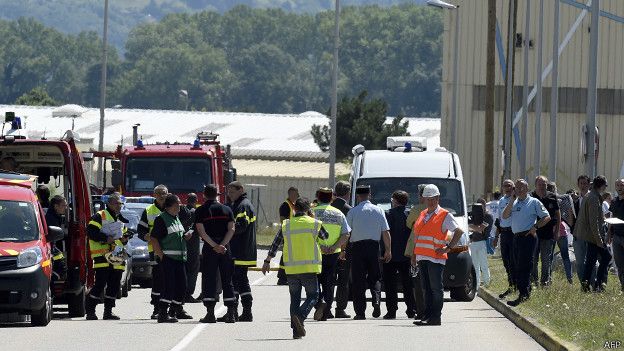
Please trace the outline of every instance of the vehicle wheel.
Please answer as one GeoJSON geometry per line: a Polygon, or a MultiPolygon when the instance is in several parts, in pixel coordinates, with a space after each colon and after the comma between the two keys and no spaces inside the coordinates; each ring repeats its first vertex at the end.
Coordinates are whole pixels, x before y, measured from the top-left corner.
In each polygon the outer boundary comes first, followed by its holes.
{"type": "Polygon", "coordinates": [[[67,296],[68,304],[68,313],[70,318],[79,318],[84,317],[86,313],[85,308],[85,289],[83,288],[80,293],[75,295],[71,294],[67,296]]]}
{"type": "Polygon", "coordinates": [[[473,267],[470,275],[467,280],[466,284],[462,287],[452,288],[450,291],[450,295],[453,300],[460,301],[469,302],[474,300],[477,291],[476,282],[476,273],[473,267]]]}
{"type": "Polygon", "coordinates": [[[52,300],[50,288],[48,288],[46,294],[46,299],[44,305],[41,310],[31,314],[31,324],[34,326],[47,326],[51,320],[53,315],[52,300]]]}

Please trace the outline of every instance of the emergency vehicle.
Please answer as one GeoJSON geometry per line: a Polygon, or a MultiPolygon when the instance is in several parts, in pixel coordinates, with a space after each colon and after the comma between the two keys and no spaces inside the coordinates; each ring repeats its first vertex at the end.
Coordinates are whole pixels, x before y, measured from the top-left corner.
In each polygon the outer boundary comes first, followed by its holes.
{"type": "Polygon", "coordinates": [[[46,326],[52,318],[52,295],[51,286],[52,264],[51,245],[65,237],[61,227],[47,227],[45,220],[45,215],[32,188],[35,177],[12,172],[8,173],[0,170],[0,313],[18,313],[24,315],[30,315],[32,326],[46,326]]]}
{"type": "Polygon", "coordinates": [[[62,251],[67,261],[67,280],[56,280],[51,288],[51,292],[54,304],[68,304],[69,317],[81,317],[85,315],[84,301],[87,285],[93,283],[93,275],[87,244],[87,223],[92,214],[90,190],[83,167],[84,161],[76,146],[76,141],[80,139],[77,134],[68,130],[59,140],[35,139],[29,139],[26,130],[22,128],[21,119],[11,112],[7,112],[4,121],[0,120],[3,132],[0,136],[0,160],[10,159],[14,164],[17,172],[37,175],[37,183],[47,185],[52,192],[64,196],[67,200],[68,206],[63,229],[65,235],[57,245],[62,251]],[[4,124],[12,123],[9,131],[4,134],[4,124]]]}
{"type": "MultiPolygon", "coordinates": [[[[468,223],[468,214],[462,169],[457,155],[442,148],[427,150],[426,138],[410,137],[387,137],[387,150],[366,150],[362,144],[353,147],[352,152],[354,156],[351,173],[351,184],[354,190],[358,185],[367,185],[371,186],[371,202],[388,211],[391,206],[390,201],[393,191],[403,190],[408,193],[413,204],[418,198],[418,184],[435,184],[440,190],[440,206],[449,211],[456,219],[464,233],[457,246],[449,253],[444,272],[444,288],[450,291],[452,299],[463,301],[472,301],[476,293],[476,276],[469,250],[468,223]]],[[[355,192],[352,192],[351,204],[355,205],[355,192]]]]}

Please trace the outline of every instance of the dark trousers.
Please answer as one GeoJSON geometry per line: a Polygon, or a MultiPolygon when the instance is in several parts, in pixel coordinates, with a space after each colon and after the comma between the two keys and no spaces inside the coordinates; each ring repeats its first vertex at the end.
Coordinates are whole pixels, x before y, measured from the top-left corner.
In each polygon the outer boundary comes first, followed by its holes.
{"type": "Polygon", "coordinates": [[[538,241],[535,249],[534,254],[533,268],[531,276],[531,281],[537,284],[539,279],[541,285],[549,285],[551,281],[552,266],[553,260],[554,248],[556,243],[554,239],[542,239],[538,238],[538,241]],[[541,280],[540,278],[538,272],[538,255],[541,260],[541,280]]]}
{"type": "Polygon", "coordinates": [[[248,266],[235,265],[234,268],[233,282],[234,288],[234,293],[237,298],[237,304],[239,299],[244,309],[245,308],[251,308],[253,299],[250,285],[248,277],[248,266]]]}
{"type": "Polygon", "coordinates": [[[510,287],[516,287],[515,276],[515,269],[514,248],[513,244],[514,240],[514,233],[510,230],[503,230],[500,235],[500,249],[503,262],[507,275],[508,283],[510,287]]]}
{"type": "Polygon", "coordinates": [[[327,308],[331,308],[331,306],[334,300],[335,287],[336,283],[336,270],[338,261],[339,253],[323,255],[322,260],[322,272],[318,276],[318,280],[320,291],[320,296],[318,300],[319,302],[323,301],[327,304],[327,308]]]}
{"type": "Polygon", "coordinates": [[[421,317],[425,315],[426,306],[422,282],[422,275],[419,271],[416,276],[412,277],[412,285],[414,296],[414,306],[416,314],[421,317]]]}
{"type": "Polygon", "coordinates": [[[301,321],[305,320],[313,307],[317,303],[319,296],[317,274],[313,273],[307,273],[303,274],[295,274],[287,275],[290,297],[290,314],[300,317],[301,321]],[[301,305],[301,294],[303,288],[306,293],[306,299],[301,305]]]}
{"type": "Polygon", "coordinates": [[[583,277],[583,281],[589,282],[591,278],[593,270],[597,261],[600,263],[596,274],[596,280],[593,287],[598,288],[603,283],[607,282],[608,267],[612,257],[608,250],[591,242],[587,242],[587,252],[585,262],[583,277]]]}
{"type": "Polygon", "coordinates": [[[236,299],[234,295],[234,289],[232,279],[234,272],[234,262],[229,249],[223,254],[218,254],[207,245],[205,245],[203,250],[202,261],[202,290],[203,302],[206,307],[214,306],[219,300],[219,296],[217,292],[217,276],[220,276],[223,295],[224,304],[229,307],[235,305],[236,299]]]}
{"type": "Polygon", "coordinates": [[[337,287],[335,301],[336,299],[336,310],[345,310],[347,307],[349,299],[349,284],[351,272],[351,257],[352,247],[350,243],[347,246],[345,254],[345,260],[338,260],[337,265],[337,287]]]}
{"type": "Polygon", "coordinates": [[[398,308],[397,278],[400,278],[402,283],[404,300],[407,308],[406,313],[411,315],[416,310],[415,306],[414,295],[410,271],[411,261],[401,261],[399,262],[391,262],[383,264],[383,278],[385,290],[386,301],[386,305],[388,312],[396,312],[398,308]]]}
{"type": "Polygon", "coordinates": [[[425,304],[425,318],[433,321],[441,319],[441,315],[444,299],[443,274],[445,265],[425,260],[420,260],[418,263],[421,276],[421,281],[423,285],[425,304]]]}
{"type": "Polygon", "coordinates": [[[157,306],[161,296],[162,288],[163,284],[162,279],[162,274],[160,264],[160,258],[156,257],[153,251],[150,255],[150,261],[154,263],[152,267],[152,277],[151,304],[157,306]]]}
{"type": "Polygon", "coordinates": [[[624,236],[615,235],[613,238],[612,248],[613,252],[613,255],[618,274],[622,289],[624,292],[624,236]]]}
{"type": "Polygon", "coordinates": [[[517,287],[521,296],[529,298],[531,289],[530,284],[530,277],[533,267],[534,251],[537,244],[537,238],[527,232],[523,232],[514,234],[514,240],[513,244],[515,261],[514,270],[516,278],[517,287]]]}
{"type": "Polygon", "coordinates": [[[279,281],[286,281],[287,279],[286,273],[285,273],[283,257],[284,256],[280,257],[279,268],[277,275],[279,281]]]}
{"type": "MultiPolygon", "coordinates": [[[[93,299],[94,306],[103,301],[106,307],[114,307],[115,303],[121,284],[121,279],[123,272],[122,270],[114,269],[112,265],[107,266],[109,267],[95,269],[95,282],[89,293],[89,298],[93,299]]],[[[95,311],[86,311],[90,313],[95,311]]]]}
{"type": "Polygon", "coordinates": [[[194,294],[196,287],[198,274],[200,269],[200,259],[199,250],[197,247],[197,251],[191,250],[187,250],[187,260],[185,264],[185,268],[187,277],[187,284],[186,297],[190,297],[194,294]]]}
{"type": "Polygon", "coordinates": [[[366,308],[366,299],[365,292],[367,287],[371,287],[373,299],[373,304],[379,303],[381,294],[379,254],[379,242],[371,240],[356,241],[352,245],[353,252],[352,255],[352,283],[354,308],[357,315],[364,315],[366,308]]]}
{"type": "Polygon", "coordinates": [[[163,282],[162,293],[160,300],[161,305],[163,303],[181,306],[183,304],[186,291],[186,280],[187,282],[185,266],[183,261],[173,259],[165,255],[160,264],[163,282]]]}

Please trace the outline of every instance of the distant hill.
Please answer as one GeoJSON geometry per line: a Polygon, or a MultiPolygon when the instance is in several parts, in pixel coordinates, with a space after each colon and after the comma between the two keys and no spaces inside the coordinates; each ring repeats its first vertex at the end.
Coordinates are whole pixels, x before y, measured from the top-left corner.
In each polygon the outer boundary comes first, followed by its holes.
{"type": "MultiPolygon", "coordinates": [[[[138,24],[158,20],[168,14],[210,10],[222,13],[238,5],[245,5],[255,8],[280,8],[287,11],[313,13],[333,8],[335,0],[125,0],[119,1],[111,0],[109,15],[109,37],[111,43],[123,51],[123,47],[129,32],[138,24]]],[[[32,17],[46,25],[53,27],[65,33],[77,33],[83,31],[95,31],[101,33],[103,23],[103,0],[0,0],[0,19],[13,20],[22,17],[32,17]]],[[[369,5],[389,6],[404,3],[425,3],[426,0],[341,0],[342,6],[369,5]]]]}

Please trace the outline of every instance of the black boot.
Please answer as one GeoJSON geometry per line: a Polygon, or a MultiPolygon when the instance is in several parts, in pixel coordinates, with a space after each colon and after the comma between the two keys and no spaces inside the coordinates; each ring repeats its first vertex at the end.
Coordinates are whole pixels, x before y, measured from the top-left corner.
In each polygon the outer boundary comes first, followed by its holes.
{"type": "Polygon", "coordinates": [[[235,323],[237,319],[236,316],[237,312],[235,308],[236,307],[231,306],[227,308],[227,311],[225,315],[224,316],[224,322],[227,323],[235,323]]]}
{"type": "Polygon", "coordinates": [[[110,299],[106,299],[104,305],[104,309],[103,320],[120,320],[120,317],[112,313],[112,310],[115,305],[115,300],[110,299]]]}
{"type": "Polygon", "coordinates": [[[202,323],[215,323],[218,321],[215,319],[214,310],[214,304],[212,304],[207,306],[206,305],[207,311],[205,317],[199,320],[202,323]]]}
{"type": "Polygon", "coordinates": [[[175,307],[175,313],[174,317],[178,319],[178,320],[187,319],[185,320],[192,319],[194,318],[188,314],[183,308],[183,305],[174,305],[175,307]]]}
{"type": "MultiPolygon", "coordinates": [[[[234,312],[234,317],[235,322],[239,321],[238,310],[238,305],[236,305],[232,307],[232,308],[234,312]]],[[[227,313],[222,316],[217,318],[216,321],[219,322],[226,322],[227,313]]],[[[231,307],[228,307],[228,312],[230,308],[231,307]]]]}
{"type": "Polygon", "coordinates": [[[243,311],[241,315],[238,317],[238,321],[243,322],[251,322],[253,321],[253,317],[251,308],[250,306],[248,307],[243,307],[243,311]]]}
{"type": "Polygon", "coordinates": [[[335,314],[335,318],[351,318],[351,316],[346,313],[345,310],[336,308],[335,314]]]}
{"type": "Polygon", "coordinates": [[[159,308],[157,304],[155,304],[154,307],[153,312],[150,318],[153,320],[157,320],[159,315],[159,308]]]}
{"type": "Polygon", "coordinates": [[[87,320],[98,320],[98,318],[95,312],[98,301],[90,296],[87,296],[85,301],[86,319],[87,320]]]}
{"type": "Polygon", "coordinates": [[[159,312],[157,320],[158,323],[174,323],[178,322],[178,320],[170,315],[168,312],[169,307],[167,303],[162,303],[162,301],[159,307],[159,312]]]}

